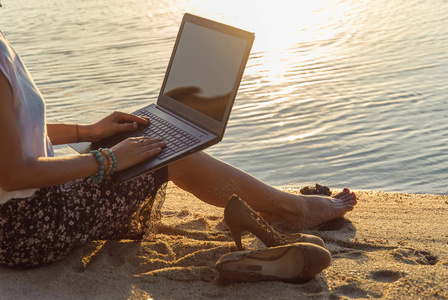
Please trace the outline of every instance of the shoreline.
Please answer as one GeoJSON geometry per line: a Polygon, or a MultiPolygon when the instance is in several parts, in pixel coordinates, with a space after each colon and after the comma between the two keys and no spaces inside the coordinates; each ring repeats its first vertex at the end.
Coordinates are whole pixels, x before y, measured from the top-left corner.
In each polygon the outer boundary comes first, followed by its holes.
{"type": "MultiPolygon", "coordinates": [[[[223,221],[223,209],[204,204],[193,196],[169,183],[165,202],[161,226],[155,239],[151,241],[96,241],[84,246],[61,261],[39,268],[27,270],[17,270],[0,267],[0,284],[3,298],[10,299],[196,299],[271,299],[275,298],[292,299],[307,297],[318,299],[335,299],[368,298],[396,299],[406,295],[407,299],[430,298],[448,298],[448,291],[443,287],[448,280],[448,235],[446,222],[448,213],[448,196],[441,195],[400,193],[373,191],[357,191],[358,205],[333,227],[324,231],[308,230],[303,232],[322,237],[333,257],[331,266],[306,284],[294,284],[279,282],[236,283],[220,278],[213,266],[219,257],[236,249],[226,225],[223,221]]],[[[265,247],[253,234],[245,234],[242,240],[248,250],[265,247]]]]}

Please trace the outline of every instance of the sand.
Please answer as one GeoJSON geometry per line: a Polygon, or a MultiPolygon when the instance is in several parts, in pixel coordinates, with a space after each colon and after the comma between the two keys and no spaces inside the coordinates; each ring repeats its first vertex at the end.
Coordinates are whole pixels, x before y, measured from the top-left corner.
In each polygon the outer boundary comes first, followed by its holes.
{"type": "MultiPolygon", "coordinates": [[[[296,284],[277,282],[236,283],[228,281],[220,277],[213,266],[219,257],[236,249],[223,219],[223,209],[204,204],[196,198],[170,184],[168,188],[161,227],[155,239],[143,241],[96,241],[81,248],[63,260],[44,267],[28,270],[19,270],[0,268],[0,299],[301,299],[305,298],[322,299],[382,298],[391,299],[448,298],[448,236],[447,226],[448,196],[393,193],[370,191],[356,191],[359,201],[358,206],[343,219],[322,230],[310,230],[305,232],[322,237],[333,257],[331,266],[308,283],[296,284]]],[[[263,244],[252,234],[246,234],[242,240],[247,249],[264,248],[263,244]]]]}

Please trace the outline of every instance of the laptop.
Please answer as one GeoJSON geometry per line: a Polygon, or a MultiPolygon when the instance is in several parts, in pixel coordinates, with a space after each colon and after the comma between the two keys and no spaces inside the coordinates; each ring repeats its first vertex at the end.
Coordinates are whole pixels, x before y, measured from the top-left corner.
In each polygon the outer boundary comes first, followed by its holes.
{"type": "Polygon", "coordinates": [[[223,137],[230,114],[254,39],[254,34],[231,26],[187,13],[183,17],[174,47],[156,103],[151,104],[138,110],[132,114],[150,117],[150,125],[139,127],[136,131],[118,134],[98,142],[69,144],[73,149],[80,153],[87,153],[94,149],[111,147],[128,137],[145,135],[153,137],[163,137],[166,142],[166,147],[156,156],[129,168],[116,173],[111,178],[116,181],[124,182],[167,165],[190,154],[207,148],[221,141],[223,137]]]}

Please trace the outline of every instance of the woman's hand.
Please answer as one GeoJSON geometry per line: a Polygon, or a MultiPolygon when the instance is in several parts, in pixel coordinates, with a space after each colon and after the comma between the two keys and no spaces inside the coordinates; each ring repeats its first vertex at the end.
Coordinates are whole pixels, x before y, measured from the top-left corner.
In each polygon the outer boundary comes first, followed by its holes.
{"type": "Polygon", "coordinates": [[[133,137],[125,140],[116,145],[111,148],[117,160],[117,172],[132,166],[136,164],[152,157],[156,155],[162,151],[166,144],[164,140],[160,138],[142,137],[133,137]]]}
{"type": "Polygon", "coordinates": [[[149,125],[149,119],[121,112],[115,112],[95,123],[90,126],[90,136],[89,141],[95,142],[120,132],[128,131],[132,131],[138,128],[138,124],[145,125],[149,125]]]}

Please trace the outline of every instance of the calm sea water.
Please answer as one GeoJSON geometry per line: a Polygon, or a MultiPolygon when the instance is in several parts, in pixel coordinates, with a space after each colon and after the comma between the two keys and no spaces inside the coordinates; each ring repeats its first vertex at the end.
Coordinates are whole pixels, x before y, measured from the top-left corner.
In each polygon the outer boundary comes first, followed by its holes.
{"type": "MultiPolygon", "coordinates": [[[[156,100],[182,15],[186,11],[225,22],[255,32],[256,39],[224,141],[209,149],[210,153],[274,185],[297,187],[302,184],[318,182],[329,186],[404,192],[448,194],[448,11],[448,0],[383,0],[373,1],[361,0],[243,1],[169,0],[76,0],[3,0],[3,7],[0,11],[0,26],[25,61],[47,101],[48,120],[52,122],[92,122],[114,110],[129,111],[156,100]]],[[[68,147],[59,147],[57,155],[73,154],[68,147]]]]}

